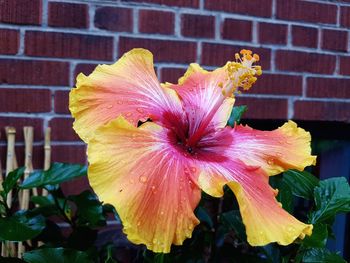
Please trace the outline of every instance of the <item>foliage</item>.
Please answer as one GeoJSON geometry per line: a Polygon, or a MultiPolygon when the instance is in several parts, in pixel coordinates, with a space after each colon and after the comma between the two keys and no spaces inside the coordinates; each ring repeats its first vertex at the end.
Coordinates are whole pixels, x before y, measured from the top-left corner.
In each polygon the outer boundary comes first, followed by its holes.
{"type": "MultiPolygon", "coordinates": [[[[3,189],[0,193],[0,241],[23,241],[27,251],[23,256],[23,260],[11,258],[0,258],[0,262],[26,262],[30,263],[51,262],[55,263],[68,262],[99,262],[104,263],[127,262],[252,262],[260,263],[297,262],[345,262],[338,253],[327,250],[326,245],[328,238],[332,237],[332,225],[336,214],[350,212],[350,188],[346,179],[337,177],[320,181],[310,173],[305,171],[289,170],[282,174],[270,178],[270,185],[280,190],[277,198],[285,209],[303,221],[314,224],[313,234],[288,246],[272,244],[262,247],[252,247],[248,244],[244,225],[232,192],[225,187],[225,195],[221,199],[211,198],[203,193],[202,199],[195,213],[201,222],[195,229],[191,239],[187,239],[182,246],[173,246],[170,254],[156,254],[146,250],[143,245],[136,246],[127,241],[121,231],[120,224],[107,226],[107,218],[114,219],[121,223],[112,205],[101,203],[90,189],[75,195],[65,195],[60,183],[67,182],[86,175],[86,167],[74,164],[53,163],[48,171],[34,171],[22,184],[18,183],[24,172],[24,168],[20,168],[10,173],[3,182],[3,189]],[[31,189],[35,187],[49,190],[49,196],[32,196],[29,210],[17,211],[15,205],[9,208],[5,201],[9,192],[13,192],[13,202],[16,203],[20,189],[31,189]],[[303,211],[296,208],[297,201],[302,201],[309,206],[303,211]],[[39,240],[44,245],[39,245],[39,240]]],[[[239,122],[247,107],[234,107],[229,123],[232,127],[239,122]]]]}

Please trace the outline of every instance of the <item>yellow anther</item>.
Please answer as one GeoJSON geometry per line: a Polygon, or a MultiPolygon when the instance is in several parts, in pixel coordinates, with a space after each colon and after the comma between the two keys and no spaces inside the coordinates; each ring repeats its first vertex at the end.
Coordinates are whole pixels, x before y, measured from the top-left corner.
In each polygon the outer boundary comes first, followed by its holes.
{"type": "Polygon", "coordinates": [[[225,82],[221,82],[217,85],[222,89],[222,95],[231,97],[235,93],[240,93],[239,88],[245,90],[249,90],[256,81],[257,80],[256,76],[260,76],[262,73],[261,66],[253,66],[253,63],[259,60],[259,56],[257,54],[253,54],[251,50],[242,49],[240,52],[241,55],[235,52],[235,58],[236,62],[228,62],[226,65],[227,74],[227,78],[225,82]]]}

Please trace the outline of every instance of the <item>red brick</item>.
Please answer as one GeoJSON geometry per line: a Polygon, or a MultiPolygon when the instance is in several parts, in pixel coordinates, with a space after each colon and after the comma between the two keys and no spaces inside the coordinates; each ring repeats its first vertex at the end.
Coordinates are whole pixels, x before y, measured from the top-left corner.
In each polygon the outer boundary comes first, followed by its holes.
{"type": "Polygon", "coordinates": [[[69,101],[69,91],[56,91],[54,95],[54,110],[56,113],[65,114],[70,114],[69,107],[68,109],[69,101]]]}
{"type": "Polygon", "coordinates": [[[135,2],[148,3],[165,5],[172,6],[185,7],[189,7],[198,8],[199,6],[199,0],[131,0],[133,1],[127,0],[122,0],[122,2],[135,2]]]}
{"type": "Polygon", "coordinates": [[[143,33],[166,34],[170,34],[170,35],[174,34],[174,21],[175,17],[173,12],[169,12],[153,10],[140,10],[139,13],[139,32],[143,33]]]}
{"type": "Polygon", "coordinates": [[[86,149],[85,145],[53,145],[52,148],[52,162],[74,163],[86,164],[86,149]]]}
{"type": "Polygon", "coordinates": [[[39,141],[43,140],[43,120],[39,118],[33,118],[11,117],[0,117],[0,124],[1,136],[0,140],[3,141],[1,142],[6,141],[6,137],[4,136],[5,132],[4,128],[6,127],[4,126],[11,126],[15,127],[16,131],[16,142],[25,140],[24,139],[23,134],[23,127],[26,126],[30,126],[34,127],[34,139],[35,141],[39,141]]]}
{"type": "Polygon", "coordinates": [[[119,56],[133,48],[142,47],[150,50],[153,54],[156,62],[171,62],[190,63],[196,61],[196,53],[197,47],[196,42],[182,41],[163,40],[138,38],[120,37],[119,42],[119,56]]]}
{"type": "Polygon", "coordinates": [[[350,8],[348,5],[347,7],[343,6],[341,7],[340,8],[340,23],[343,27],[347,27],[350,28],[350,8]]]}
{"type": "Polygon", "coordinates": [[[111,31],[128,32],[132,32],[133,22],[132,11],[133,10],[128,8],[106,7],[101,7],[96,10],[94,21],[95,27],[111,31]]]}
{"type": "Polygon", "coordinates": [[[6,23],[17,24],[39,25],[41,22],[42,4],[41,0],[2,0],[0,3],[0,22],[6,23]]]}
{"type": "Polygon", "coordinates": [[[348,48],[348,35],[347,31],[333,30],[324,29],[323,31],[322,29],[322,49],[332,50],[339,51],[347,52],[348,48]]]}
{"type": "Polygon", "coordinates": [[[63,3],[57,2],[50,2],[48,9],[49,9],[48,14],[48,26],[59,27],[84,28],[88,28],[89,23],[88,6],[84,4],[63,3]]]}
{"type": "Polygon", "coordinates": [[[83,73],[84,75],[88,75],[92,73],[92,71],[96,68],[98,64],[90,64],[80,63],[78,64],[77,64],[74,70],[74,81],[79,73],[83,73]]]}
{"type": "Polygon", "coordinates": [[[19,31],[17,30],[4,29],[0,29],[0,54],[5,54],[12,55],[17,54],[19,46],[19,31]]]}
{"type": "Polygon", "coordinates": [[[232,45],[228,45],[209,43],[203,43],[202,50],[202,59],[201,63],[204,65],[215,66],[223,66],[226,62],[230,60],[234,60],[234,54],[242,49],[251,49],[255,53],[259,54],[261,60],[257,64],[262,66],[263,70],[270,69],[270,64],[271,52],[269,49],[244,46],[232,45]]]}
{"type": "Polygon", "coordinates": [[[286,25],[267,23],[259,23],[259,41],[260,43],[271,44],[286,44],[287,40],[287,27],[286,25]]]}
{"type": "Polygon", "coordinates": [[[302,95],[302,76],[297,76],[278,74],[271,74],[263,73],[258,79],[252,88],[247,93],[260,94],[286,95],[302,95]]]}
{"type": "Polygon", "coordinates": [[[62,58],[75,58],[86,59],[109,60],[113,60],[113,38],[111,37],[88,35],[65,33],[51,32],[27,31],[25,37],[25,54],[31,56],[57,57],[62,58]]]}
{"type": "Polygon", "coordinates": [[[300,100],[295,102],[294,107],[294,118],[300,120],[308,120],[331,121],[335,121],[350,122],[350,103],[342,102],[335,102],[313,101],[304,101],[300,100]]]}
{"type": "Polygon", "coordinates": [[[183,76],[186,71],[186,69],[184,68],[162,68],[161,71],[161,82],[167,82],[174,83],[178,83],[178,79],[183,76]]]}
{"type": "Polygon", "coordinates": [[[310,2],[298,0],[277,0],[277,18],[282,19],[300,21],[304,21],[314,23],[319,23],[336,24],[337,10],[337,6],[333,5],[310,2]]]}
{"type": "Polygon", "coordinates": [[[292,25],[292,44],[295,46],[302,46],[306,47],[317,48],[318,36],[318,29],[310,27],[296,26],[292,25]]]}
{"type": "Polygon", "coordinates": [[[350,79],[338,78],[308,78],[307,81],[307,96],[311,97],[332,98],[346,98],[344,99],[350,98],[350,79]]]}
{"type": "Polygon", "coordinates": [[[75,132],[72,127],[73,127],[73,123],[74,119],[70,118],[54,118],[50,121],[49,125],[51,128],[51,139],[54,141],[78,141],[79,139],[78,135],[75,132]]]}
{"type": "Polygon", "coordinates": [[[51,112],[51,94],[50,90],[40,89],[28,89],[20,88],[22,89],[12,88],[0,88],[0,112],[25,112],[29,113],[46,112],[51,112]]]}
{"type": "Polygon", "coordinates": [[[336,60],[335,56],[315,53],[308,53],[304,52],[292,51],[278,50],[276,53],[276,65],[279,70],[291,71],[300,72],[307,72],[325,74],[333,74],[335,67],[336,60]]]}
{"type": "Polygon", "coordinates": [[[215,16],[197,15],[187,14],[183,14],[181,17],[181,31],[182,35],[186,37],[207,38],[214,38],[215,34],[215,16]]]}
{"type": "Polygon", "coordinates": [[[272,11],[272,0],[248,0],[250,1],[242,0],[236,0],[232,1],[224,0],[205,0],[205,8],[211,10],[223,11],[233,13],[245,14],[248,15],[266,17],[271,17],[272,11]]]}
{"type": "Polygon", "coordinates": [[[271,99],[244,97],[237,97],[235,104],[236,106],[243,105],[248,105],[248,111],[244,115],[244,119],[287,119],[288,111],[288,104],[286,99],[271,99]]]}
{"type": "Polygon", "coordinates": [[[246,41],[251,41],[252,39],[252,22],[250,21],[245,20],[229,19],[225,19],[222,25],[222,30],[221,34],[223,39],[228,39],[246,41]]]}
{"type": "Polygon", "coordinates": [[[340,64],[340,68],[339,73],[342,75],[350,75],[350,56],[343,56],[345,57],[341,57],[339,58],[340,64]]]}
{"type": "Polygon", "coordinates": [[[69,64],[65,62],[43,61],[22,60],[14,59],[0,59],[0,83],[13,84],[41,85],[58,85],[60,86],[69,85],[69,64]]]}
{"type": "MultiPolygon", "coordinates": [[[[32,158],[33,164],[34,169],[43,169],[44,151],[44,150],[43,146],[33,146],[32,158]]],[[[21,145],[22,146],[15,146],[16,159],[19,166],[24,166],[25,148],[25,147],[21,145]]],[[[2,167],[6,168],[6,158],[5,158],[7,151],[7,146],[0,146],[0,159],[2,167]]],[[[2,132],[1,136],[4,136],[1,138],[5,138],[5,136],[2,132]]],[[[34,131],[34,135],[35,133],[37,131],[34,131]]]]}

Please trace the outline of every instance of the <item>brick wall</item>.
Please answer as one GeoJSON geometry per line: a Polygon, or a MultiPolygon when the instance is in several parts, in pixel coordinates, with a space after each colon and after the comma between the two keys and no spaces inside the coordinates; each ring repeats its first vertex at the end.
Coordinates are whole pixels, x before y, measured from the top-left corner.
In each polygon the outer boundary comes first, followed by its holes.
{"type": "MultiPolygon", "coordinates": [[[[221,65],[242,48],[249,48],[260,55],[264,73],[252,90],[241,96],[237,103],[248,105],[250,109],[246,118],[260,120],[272,119],[283,120],[290,118],[298,120],[350,122],[350,1],[242,0],[121,0],[117,1],[77,0],[54,1],[42,0],[0,0],[0,126],[2,135],[4,125],[13,125],[20,129],[25,125],[33,125],[35,129],[34,153],[37,167],[41,167],[43,132],[45,127],[52,126],[53,161],[85,162],[85,147],[71,129],[72,123],[68,109],[68,94],[70,87],[74,86],[75,78],[78,72],[90,73],[97,63],[112,63],[123,53],[134,47],[149,48],[154,54],[157,72],[161,80],[173,82],[183,74],[188,63],[197,62],[210,69],[221,65]]],[[[19,130],[17,148],[19,159],[23,150],[23,136],[19,130]]],[[[3,135],[0,139],[0,154],[4,157],[5,143],[3,135]]]]}

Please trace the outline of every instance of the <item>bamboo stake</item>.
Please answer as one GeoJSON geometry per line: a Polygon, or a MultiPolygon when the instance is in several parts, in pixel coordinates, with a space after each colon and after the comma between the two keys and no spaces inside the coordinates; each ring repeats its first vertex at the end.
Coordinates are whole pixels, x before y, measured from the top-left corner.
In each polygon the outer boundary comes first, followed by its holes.
{"type": "MultiPolygon", "coordinates": [[[[25,148],[25,163],[24,180],[26,179],[33,170],[32,158],[33,148],[33,136],[34,132],[32,127],[25,126],[23,129],[24,134],[25,148]]],[[[30,194],[30,190],[25,188],[22,192],[21,198],[22,200],[20,209],[24,210],[28,210],[29,208],[30,194]]],[[[25,251],[25,248],[22,242],[18,243],[18,255],[20,258],[25,251]]]]}
{"type": "MultiPolygon", "coordinates": [[[[44,169],[45,171],[49,169],[50,168],[51,158],[51,148],[50,141],[51,143],[50,137],[51,133],[51,129],[52,128],[48,127],[45,132],[45,136],[44,153],[45,153],[44,158],[44,169]]],[[[47,190],[45,189],[42,190],[42,195],[45,196],[49,195],[48,194],[47,190]]]]}
{"type": "MultiPolygon", "coordinates": [[[[15,144],[15,135],[16,131],[14,127],[5,127],[6,132],[7,136],[7,143],[8,143],[7,147],[7,151],[6,170],[6,177],[12,170],[13,172],[14,164],[15,144]]],[[[11,207],[12,203],[12,191],[8,193],[7,200],[7,204],[9,208],[11,207]]]]}
{"type": "MultiPolygon", "coordinates": [[[[13,170],[15,165],[17,165],[17,161],[15,161],[15,135],[16,131],[14,127],[5,127],[5,129],[7,137],[7,147],[6,168],[6,176],[13,170]]],[[[16,256],[15,245],[13,242],[3,242],[1,251],[1,255],[4,256],[8,256],[9,254],[12,256],[16,256]]],[[[12,203],[12,192],[9,192],[6,201],[9,208],[11,207],[12,203]]]]}

